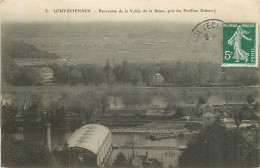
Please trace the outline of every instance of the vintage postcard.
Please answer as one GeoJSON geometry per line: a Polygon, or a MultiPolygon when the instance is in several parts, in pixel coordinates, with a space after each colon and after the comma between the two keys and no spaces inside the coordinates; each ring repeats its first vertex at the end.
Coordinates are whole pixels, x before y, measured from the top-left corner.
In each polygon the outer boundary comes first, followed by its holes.
{"type": "Polygon", "coordinates": [[[259,37],[260,7],[259,0],[142,0],[22,0],[5,0],[0,2],[1,26],[1,167],[154,167],[159,168],[188,167],[260,167],[260,134],[259,127],[260,105],[259,37]]]}

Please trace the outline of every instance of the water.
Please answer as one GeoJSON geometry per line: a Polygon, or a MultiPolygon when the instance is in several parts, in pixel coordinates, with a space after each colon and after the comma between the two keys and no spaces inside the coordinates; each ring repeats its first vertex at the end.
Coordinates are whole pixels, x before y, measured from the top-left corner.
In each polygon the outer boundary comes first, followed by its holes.
{"type": "MultiPolygon", "coordinates": [[[[143,145],[161,145],[178,146],[176,145],[182,146],[186,144],[184,137],[178,137],[156,140],[152,141],[152,140],[146,138],[147,134],[133,133],[112,133],[112,145],[136,144],[143,145]]],[[[157,159],[159,161],[163,161],[165,167],[173,166],[177,166],[177,161],[179,154],[180,156],[180,151],[176,150],[148,150],[148,157],[157,159]]],[[[145,156],[147,151],[146,149],[114,149],[111,154],[107,162],[108,166],[112,165],[118,153],[122,152],[127,158],[135,158],[138,160],[139,156],[145,156]]],[[[73,134],[73,131],[52,131],[52,150],[59,149],[62,145],[66,143],[67,138],[73,134]]],[[[31,133],[21,134],[18,133],[14,134],[10,134],[8,135],[18,139],[33,140],[33,141],[44,142],[46,138],[44,134],[38,133],[31,133]]],[[[135,161],[137,165],[138,162],[139,161],[135,161]]]]}
{"type": "MultiPolygon", "coordinates": [[[[178,146],[176,145],[182,146],[186,145],[186,140],[182,137],[177,137],[164,139],[156,140],[152,141],[152,140],[146,138],[146,134],[135,133],[131,134],[127,133],[113,133],[112,136],[112,144],[117,145],[130,144],[135,143],[141,145],[161,145],[178,146]]],[[[180,151],[176,150],[148,150],[148,157],[157,159],[159,161],[163,161],[165,167],[173,166],[177,166],[177,161],[179,154],[180,156],[180,151]]],[[[112,165],[118,153],[122,152],[127,158],[141,156],[145,156],[147,151],[146,149],[114,149],[107,163],[110,167],[112,165]]]]}

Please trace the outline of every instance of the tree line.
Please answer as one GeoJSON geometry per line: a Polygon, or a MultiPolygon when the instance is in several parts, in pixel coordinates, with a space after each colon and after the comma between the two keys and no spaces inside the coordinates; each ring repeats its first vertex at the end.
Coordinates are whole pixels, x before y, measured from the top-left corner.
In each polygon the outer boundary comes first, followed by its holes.
{"type": "Polygon", "coordinates": [[[1,108],[2,114],[2,126],[5,133],[15,133],[20,131],[24,132],[28,132],[43,131],[45,127],[44,124],[51,123],[52,127],[58,129],[73,129],[88,123],[93,123],[95,119],[95,113],[97,109],[101,112],[106,110],[105,109],[108,105],[107,97],[104,95],[98,95],[93,92],[83,92],[82,94],[76,95],[72,95],[64,94],[59,97],[55,100],[51,101],[51,103],[47,105],[44,105],[44,101],[42,95],[38,94],[32,94],[27,100],[16,103],[15,102],[3,104],[1,108]]]}
{"type": "MultiPolygon", "coordinates": [[[[227,83],[232,86],[246,86],[257,85],[259,82],[259,69],[221,68],[219,64],[208,62],[184,62],[180,61],[164,63],[130,63],[126,61],[112,66],[108,59],[104,65],[90,64],[66,65],[60,65],[56,64],[48,65],[53,71],[53,78],[55,82],[73,85],[77,84],[92,85],[98,86],[105,83],[110,85],[115,84],[130,84],[133,86],[153,86],[153,75],[156,73],[160,73],[164,78],[164,83],[170,84],[172,86],[180,86],[184,87],[193,86],[212,86],[213,83],[227,83]]],[[[37,66],[29,66],[19,67],[9,60],[3,69],[5,81],[13,85],[36,85],[41,84],[41,75],[42,75],[37,66]]]]}
{"type": "Polygon", "coordinates": [[[213,125],[209,126],[200,132],[199,135],[195,136],[188,142],[187,147],[181,154],[178,159],[179,167],[254,167],[258,165],[258,149],[255,148],[255,132],[251,129],[247,129],[243,130],[239,129],[228,129],[223,126],[218,119],[213,125]]]}

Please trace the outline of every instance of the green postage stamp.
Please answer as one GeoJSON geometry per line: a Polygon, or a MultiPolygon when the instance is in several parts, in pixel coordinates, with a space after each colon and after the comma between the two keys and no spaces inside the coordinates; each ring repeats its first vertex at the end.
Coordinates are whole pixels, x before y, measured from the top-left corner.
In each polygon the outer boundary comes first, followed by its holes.
{"type": "Polygon", "coordinates": [[[253,23],[223,23],[223,44],[222,67],[258,67],[258,29],[257,24],[253,23]]]}

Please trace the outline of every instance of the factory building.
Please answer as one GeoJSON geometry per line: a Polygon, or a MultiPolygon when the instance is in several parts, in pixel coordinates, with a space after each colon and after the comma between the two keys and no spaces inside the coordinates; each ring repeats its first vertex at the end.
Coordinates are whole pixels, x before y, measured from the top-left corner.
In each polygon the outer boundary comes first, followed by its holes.
{"type": "Polygon", "coordinates": [[[67,145],[70,149],[79,151],[79,156],[81,161],[84,162],[92,162],[93,165],[87,164],[90,166],[104,166],[112,150],[111,144],[112,138],[111,131],[106,127],[101,125],[95,124],[90,124],[84,126],[77,130],[69,137],[67,141],[67,145]]]}

